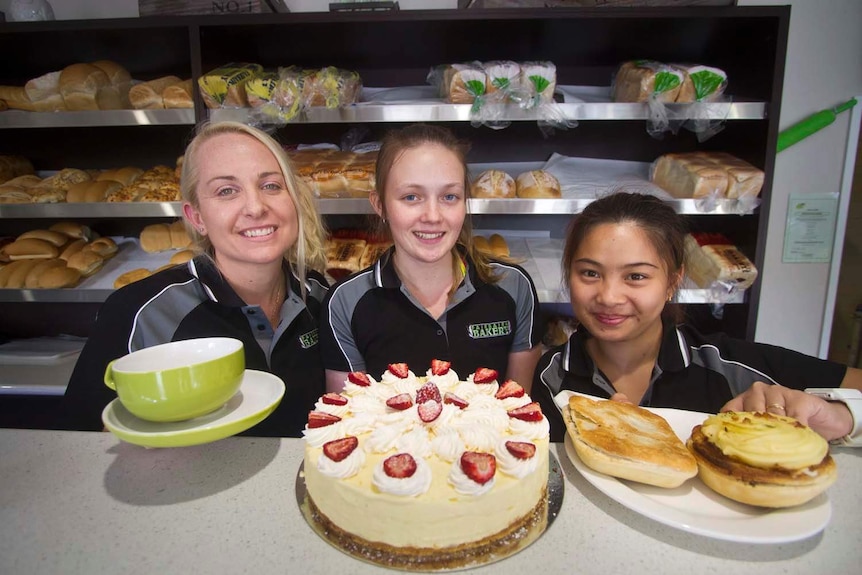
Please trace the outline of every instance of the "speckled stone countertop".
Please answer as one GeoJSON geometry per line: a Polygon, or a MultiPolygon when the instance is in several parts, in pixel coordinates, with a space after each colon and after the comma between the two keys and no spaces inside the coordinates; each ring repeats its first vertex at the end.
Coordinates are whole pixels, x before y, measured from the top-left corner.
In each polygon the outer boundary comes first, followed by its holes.
{"type": "MultiPolygon", "coordinates": [[[[296,502],[295,483],[304,452],[301,439],[235,437],[196,447],[148,449],[125,443],[108,433],[68,432],[0,429],[0,574],[181,573],[292,573],[315,574],[393,572],[355,559],[331,547],[308,527],[296,502]]],[[[588,483],[571,464],[561,443],[550,446],[563,468],[565,490],[561,513],[545,534],[531,546],[508,559],[470,571],[498,575],[547,573],[658,574],[759,573],[805,574],[858,572],[862,557],[862,449],[833,449],[840,477],[828,492],[833,516],[823,532],[799,541],[781,544],[735,543],[692,534],[654,521],[619,504],[588,483]]]]}

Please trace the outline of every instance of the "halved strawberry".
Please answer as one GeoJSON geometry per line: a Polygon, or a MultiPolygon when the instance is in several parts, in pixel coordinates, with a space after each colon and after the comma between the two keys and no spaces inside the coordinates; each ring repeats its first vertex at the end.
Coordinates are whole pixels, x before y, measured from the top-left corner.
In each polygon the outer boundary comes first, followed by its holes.
{"type": "Polygon", "coordinates": [[[331,405],[335,405],[342,406],[347,405],[349,399],[339,394],[330,392],[323,395],[321,399],[324,404],[331,405]]]}
{"type": "Polygon", "coordinates": [[[340,417],[323,412],[317,411],[310,411],[308,418],[308,428],[318,428],[327,426],[342,420],[340,417]]]}
{"type": "Polygon", "coordinates": [[[431,369],[432,375],[440,376],[445,375],[449,371],[451,366],[451,362],[443,360],[436,359],[432,359],[431,364],[431,369]]]}
{"type": "Polygon", "coordinates": [[[495,370],[490,368],[480,367],[475,372],[473,376],[473,382],[477,384],[491,383],[496,380],[498,376],[498,372],[495,370]]]}
{"type": "Polygon", "coordinates": [[[465,451],[462,455],[460,461],[461,468],[467,477],[480,484],[485,484],[494,477],[496,469],[496,459],[494,455],[487,453],[479,452],[465,451]]]}
{"type": "Polygon", "coordinates": [[[348,436],[343,438],[324,443],[323,448],[323,453],[330,459],[336,462],[342,461],[354,451],[358,445],[358,438],[354,436],[348,436]]]}
{"type": "Polygon", "coordinates": [[[508,379],[500,387],[495,395],[496,398],[502,400],[511,397],[523,397],[526,391],[516,382],[514,380],[508,379]]]}
{"type": "Polygon", "coordinates": [[[508,451],[515,457],[519,459],[530,459],[535,455],[536,447],[533,443],[525,442],[507,441],[505,445],[508,451]]]}
{"type": "Polygon", "coordinates": [[[416,462],[410,454],[406,453],[401,453],[388,457],[383,463],[383,470],[389,477],[402,479],[411,477],[416,472],[417,466],[416,462]]]}
{"type": "Polygon", "coordinates": [[[416,403],[421,404],[427,401],[432,400],[439,402],[441,402],[442,398],[438,387],[432,382],[427,382],[416,391],[416,403]]]}
{"type": "Polygon", "coordinates": [[[444,394],[443,401],[445,403],[452,404],[462,409],[466,408],[469,404],[467,401],[451,392],[447,392],[444,394]]]}
{"type": "Polygon", "coordinates": [[[389,398],[386,402],[386,405],[391,408],[398,410],[405,410],[410,408],[413,404],[412,397],[407,393],[402,393],[389,398]]]}
{"type": "Polygon", "coordinates": [[[418,409],[418,413],[421,420],[426,423],[429,423],[437,419],[442,411],[442,403],[435,400],[429,400],[419,404],[418,409]]]}
{"type": "Polygon", "coordinates": [[[371,381],[366,372],[348,372],[348,381],[356,385],[366,387],[371,385],[371,381]]]}
{"type": "Polygon", "coordinates": [[[402,379],[407,378],[409,374],[409,366],[405,363],[396,363],[388,365],[388,370],[394,375],[402,379]]]}
{"type": "Polygon", "coordinates": [[[537,402],[533,402],[511,410],[507,412],[510,417],[531,422],[542,421],[543,416],[541,408],[537,402]]]}

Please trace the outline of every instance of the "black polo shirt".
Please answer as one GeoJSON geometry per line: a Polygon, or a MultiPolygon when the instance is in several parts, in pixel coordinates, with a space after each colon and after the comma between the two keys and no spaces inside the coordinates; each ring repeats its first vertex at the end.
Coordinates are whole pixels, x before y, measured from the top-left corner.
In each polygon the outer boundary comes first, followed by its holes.
{"type": "Polygon", "coordinates": [[[208,258],[197,257],[186,265],[177,266],[138,281],[112,293],[101,307],[95,324],[74,369],[63,400],[67,417],[64,427],[83,430],[102,430],[101,411],[117,394],[102,383],[107,363],[130,352],[168,342],[203,337],[231,337],[243,341],[247,369],[271,372],[285,381],[286,391],[280,405],[269,417],[245,433],[257,436],[300,436],[314,403],[326,389],[318,342],[318,321],[321,302],[328,288],[325,280],[319,273],[310,273],[306,282],[306,302],[301,299],[300,283],[285,263],[285,274],[289,284],[278,327],[273,329],[262,308],[248,305],[237,295],[208,258]]]}
{"type": "MultiPolygon", "coordinates": [[[[729,400],[745,391],[756,381],[800,389],[808,387],[839,387],[846,373],[846,366],[812,357],[780,347],[735,339],[723,334],[703,335],[690,326],[665,323],[659,357],[653,369],[650,386],[641,401],[641,406],[675,408],[716,414],[729,400]]],[[[559,410],[552,398],[562,390],[570,390],[608,399],[615,391],[608,379],[595,365],[588,353],[585,344],[590,334],[581,326],[570,338],[568,342],[545,353],[537,366],[531,394],[541,405],[551,424],[551,441],[562,441],[565,436],[565,427],[559,410]]]]}
{"type": "Polygon", "coordinates": [[[491,367],[503,376],[507,371],[509,353],[530,349],[540,343],[543,329],[537,295],[532,281],[523,269],[516,265],[493,262],[492,267],[498,278],[497,283],[484,283],[477,277],[471,261],[466,260],[467,273],[441,317],[435,319],[409,294],[395,271],[392,248],[372,266],[341,281],[332,288],[324,303],[321,321],[321,348],[325,368],[340,372],[365,371],[378,378],[390,363],[406,362],[415,373],[424,374],[433,359],[447,360],[461,377],[465,377],[480,367],[491,367]]]}

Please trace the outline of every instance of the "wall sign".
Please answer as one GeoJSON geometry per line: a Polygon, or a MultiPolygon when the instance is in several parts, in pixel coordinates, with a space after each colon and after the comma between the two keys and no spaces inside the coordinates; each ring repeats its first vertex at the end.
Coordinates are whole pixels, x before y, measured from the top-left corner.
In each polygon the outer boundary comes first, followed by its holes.
{"type": "Polygon", "coordinates": [[[789,199],[782,262],[787,263],[827,263],[831,261],[838,206],[838,193],[828,194],[790,194],[789,199]]]}

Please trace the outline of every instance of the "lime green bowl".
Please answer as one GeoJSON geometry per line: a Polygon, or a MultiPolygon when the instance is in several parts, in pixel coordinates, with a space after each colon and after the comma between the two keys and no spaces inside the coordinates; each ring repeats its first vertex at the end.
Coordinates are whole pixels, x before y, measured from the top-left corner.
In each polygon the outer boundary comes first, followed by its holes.
{"type": "Polygon", "coordinates": [[[238,339],[214,337],[171,342],[139,350],[110,362],[105,371],[104,382],[110,388],[116,390],[119,400],[128,411],[141,419],[158,422],[170,422],[187,420],[210,413],[225,404],[239,389],[245,369],[244,344],[238,339]]]}

